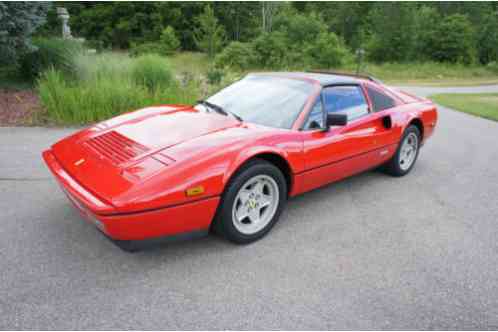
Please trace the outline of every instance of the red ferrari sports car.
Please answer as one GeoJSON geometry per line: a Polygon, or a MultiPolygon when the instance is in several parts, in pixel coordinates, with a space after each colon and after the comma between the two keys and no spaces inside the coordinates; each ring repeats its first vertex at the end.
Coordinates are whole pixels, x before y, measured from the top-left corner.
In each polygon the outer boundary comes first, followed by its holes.
{"type": "Polygon", "coordinates": [[[68,197],[85,217],[124,249],[132,249],[139,240],[202,235],[212,229],[235,243],[248,243],[263,237],[277,221],[288,198],[372,168],[380,166],[389,174],[402,176],[410,172],[415,163],[421,146],[433,133],[437,120],[436,107],[429,101],[386,86],[372,78],[351,75],[311,72],[307,73],[263,73],[251,74],[193,106],[173,105],[149,107],[122,115],[87,128],[59,141],[43,153],[43,158],[68,197]]]}

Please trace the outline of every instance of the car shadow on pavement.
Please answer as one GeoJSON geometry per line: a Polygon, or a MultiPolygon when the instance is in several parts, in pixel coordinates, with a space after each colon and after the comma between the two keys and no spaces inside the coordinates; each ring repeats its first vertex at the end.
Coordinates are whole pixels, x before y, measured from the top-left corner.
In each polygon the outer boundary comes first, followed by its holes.
{"type": "Polygon", "coordinates": [[[305,230],[307,226],[303,219],[307,216],[316,216],[316,212],[328,208],[328,203],[344,201],[351,193],[374,188],[377,183],[388,181],[396,181],[396,179],[386,175],[377,170],[371,170],[309,192],[290,199],[279,221],[268,235],[260,241],[246,245],[239,245],[231,243],[219,236],[212,233],[200,238],[158,244],[146,247],[136,252],[131,253],[122,250],[94,226],[85,220],[68,202],[60,200],[60,204],[55,209],[61,209],[57,214],[63,216],[65,220],[55,220],[49,224],[57,228],[52,232],[57,232],[58,236],[54,241],[62,241],[61,246],[73,246],[76,250],[67,250],[68,253],[79,253],[83,255],[91,255],[89,251],[105,259],[120,257],[132,261],[148,261],[167,260],[167,256],[186,259],[211,252],[231,252],[243,250],[247,247],[263,245],[268,245],[273,241],[279,241],[279,236],[284,238],[290,233],[295,234],[305,230]]]}

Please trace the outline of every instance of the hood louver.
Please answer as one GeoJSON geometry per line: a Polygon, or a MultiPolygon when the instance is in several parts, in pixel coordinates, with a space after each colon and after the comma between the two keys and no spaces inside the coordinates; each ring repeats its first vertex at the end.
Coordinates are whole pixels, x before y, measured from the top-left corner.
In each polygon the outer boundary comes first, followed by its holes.
{"type": "Polygon", "coordinates": [[[149,150],[148,148],[126,137],[115,131],[110,131],[87,140],[84,144],[95,152],[111,161],[115,164],[121,164],[129,161],[143,154],[149,150]]]}

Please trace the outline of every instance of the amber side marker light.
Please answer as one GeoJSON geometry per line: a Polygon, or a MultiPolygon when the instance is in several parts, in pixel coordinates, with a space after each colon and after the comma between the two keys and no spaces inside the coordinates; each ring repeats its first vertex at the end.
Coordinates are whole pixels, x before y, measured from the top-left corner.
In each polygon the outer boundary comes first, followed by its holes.
{"type": "Polygon", "coordinates": [[[203,193],[204,193],[204,187],[202,186],[195,186],[197,187],[193,187],[186,190],[186,196],[194,196],[199,195],[203,193]]]}

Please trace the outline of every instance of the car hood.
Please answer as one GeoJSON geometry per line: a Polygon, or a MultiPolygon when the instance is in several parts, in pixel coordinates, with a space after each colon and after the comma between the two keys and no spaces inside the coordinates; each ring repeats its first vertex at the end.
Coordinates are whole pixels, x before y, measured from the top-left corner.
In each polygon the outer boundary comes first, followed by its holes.
{"type": "Polygon", "coordinates": [[[119,118],[105,122],[99,126],[105,130],[101,134],[112,131],[151,150],[164,149],[197,137],[228,128],[240,125],[239,121],[229,116],[221,115],[217,113],[208,113],[194,109],[196,108],[179,106],[175,107],[164,106],[144,109],[131,114],[130,118],[119,122],[119,118]]]}
{"type": "Polygon", "coordinates": [[[240,127],[241,123],[234,118],[216,113],[208,113],[189,107],[176,105],[147,108],[120,116],[79,132],[60,141],[52,146],[52,151],[59,162],[72,177],[88,190],[104,201],[112,205],[119,196],[176,162],[175,158],[168,156],[168,149],[172,147],[209,134],[240,127]]]}

